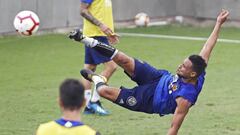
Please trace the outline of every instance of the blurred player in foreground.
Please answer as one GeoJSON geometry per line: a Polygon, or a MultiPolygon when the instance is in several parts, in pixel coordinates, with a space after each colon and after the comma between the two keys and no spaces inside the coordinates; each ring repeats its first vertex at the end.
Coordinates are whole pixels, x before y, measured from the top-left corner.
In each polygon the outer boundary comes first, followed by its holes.
{"type": "MultiPolygon", "coordinates": [[[[118,36],[114,33],[114,29],[112,11],[112,4],[111,0],[79,0],[81,1],[80,8],[81,16],[84,18],[83,23],[83,34],[89,37],[91,37],[109,46],[109,42],[113,44],[117,43],[118,41],[118,36]]],[[[86,69],[90,70],[94,72],[96,71],[97,65],[102,64],[104,65],[104,69],[100,74],[109,79],[114,72],[116,70],[117,66],[112,60],[105,56],[92,49],[88,46],[85,46],[85,58],[84,69],[86,69]]],[[[83,85],[84,85],[86,90],[85,91],[86,103],[87,105],[84,111],[84,114],[92,114],[96,113],[102,115],[107,115],[110,113],[105,109],[103,108],[100,102],[100,97],[97,92],[95,87],[92,93],[91,88],[91,84],[88,80],[82,79],[83,85]]]]}
{"type": "Polygon", "coordinates": [[[42,124],[39,127],[36,135],[99,135],[101,134],[97,132],[89,127],[89,126],[85,125],[81,122],[81,118],[80,116],[82,107],[86,106],[85,105],[84,92],[84,88],[82,84],[77,80],[73,79],[66,79],[61,85],[59,91],[59,105],[61,109],[62,113],[62,118],[61,118],[57,120],[42,124]]]}
{"type": "Polygon", "coordinates": [[[78,30],[76,30],[69,35],[70,38],[84,43],[93,49],[110,58],[120,66],[130,78],[138,84],[135,88],[129,89],[123,87],[117,88],[111,87],[106,84],[106,79],[99,75],[95,74],[89,70],[81,70],[82,76],[89,80],[94,82],[100,95],[101,96],[121,106],[134,111],[149,113],[156,113],[162,116],[169,114],[173,114],[173,117],[170,129],[168,131],[168,135],[176,135],[182,123],[190,108],[196,103],[198,96],[201,91],[205,78],[205,69],[209,60],[211,52],[215,45],[222,25],[226,20],[229,14],[227,10],[222,10],[217,18],[215,26],[211,34],[198,55],[191,55],[184,60],[183,63],[179,65],[175,75],[172,74],[165,70],[158,70],[146,63],[128,56],[122,52],[111,46],[108,46],[94,39],[86,37],[78,30]]]}

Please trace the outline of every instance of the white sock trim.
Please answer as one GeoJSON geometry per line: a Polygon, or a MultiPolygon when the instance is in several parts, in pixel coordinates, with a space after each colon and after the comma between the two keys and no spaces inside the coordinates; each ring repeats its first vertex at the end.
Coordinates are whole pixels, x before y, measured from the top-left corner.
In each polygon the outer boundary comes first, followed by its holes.
{"type": "Polygon", "coordinates": [[[91,48],[96,46],[98,43],[98,41],[94,39],[89,37],[86,37],[84,38],[80,41],[86,45],[86,46],[91,47],[91,48]]]}
{"type": "Polygon", "coordinates": [[[102,79],[104,78],[97,75],[93,75],[92,78],[93,81],[95,85],[99,83],[99,82],[103,82],[103,83],[107,80],[102,79]]]}
{"type": "Polygon", "coordinates": [[[94,88],[91,100],[91,102],[98,102],[96,101],[100,100],[100,97],[97,91],[96,86],[95,84],[94,88]]]}
{"type": "Polygon", "coordinates": [[[90,101],[92,96],[92,92],[91,89],[88,89],[84,91],[84,95],[86,102],[86,106],[88,106],[89,102],[90,101]]]}

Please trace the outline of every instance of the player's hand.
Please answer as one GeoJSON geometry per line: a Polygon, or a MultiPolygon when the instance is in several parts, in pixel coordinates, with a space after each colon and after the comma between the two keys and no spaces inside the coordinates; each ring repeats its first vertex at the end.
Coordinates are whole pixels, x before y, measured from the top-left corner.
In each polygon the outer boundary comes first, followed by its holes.
{"type": "Polygon", "coordinates": [[[108,40],[111,45],[114,45],[120,42],[119,41],[120,36],[118,34],[114,33],[114,34],[107,36],[107,38],[108,40]]]}
{"type": "Polygon", "coordinates": [[[105,33],[107,36],[109,43],[112,45],[119,43],[119,38],[120,36],[112,31],[109,27],[104,24],[102,24],[98,27],[100,27],[101,31],[105,33]]]}
{"type": "Polygon", "coordinates": [[[229,11],[228,11],[224,9],[222,9],[222,10],[218,16],[217,19],[217,23],[219,23],[221,25],[226,21],[228,16],[229,16],[229,11]]]}
{"type": "Polygon", "coordinates": [[[108,36],[112,35],[113,33],[113,32],[109,27],[104,24],[100,24],[100,26],[99,26],[102,32],[106,34],[108,36]]]}

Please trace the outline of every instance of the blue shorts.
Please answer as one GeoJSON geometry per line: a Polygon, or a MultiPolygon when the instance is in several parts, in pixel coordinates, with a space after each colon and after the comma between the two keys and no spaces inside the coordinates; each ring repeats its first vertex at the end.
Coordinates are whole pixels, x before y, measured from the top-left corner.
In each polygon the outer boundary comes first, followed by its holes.
{"type": "Polygon", "coordinates": [[[153,113],[153,99],[156,87],[157,87],[159,81],[163,74],[167,72],[166,70],[158,70],[153,67],[150,65],[144,62],[138,61],[140,60],[135,59],[135,64],[134,75],[129,77],[139,85],[131,89],[129,89],[122,87],[120,88],[121,90],[117,100],[113,102],[123,107],[133,111],[136,111],[148,113],[153,113]]]}
{"type": "MultiPolygon", "coordinates": [[[[93,49],[89,47],[88,48],[85,44],[85,64],[91,64],[96,65],[101,63],[105,63],[106,62],[111,61],[111,59],[107,57],[100,54],[100,53],[93,49]]],[[[100,36],[96,37],[92,37],[95,39],[99,41],[108,45],[109,45],[108,39],[104,36],[100,36]]]]}

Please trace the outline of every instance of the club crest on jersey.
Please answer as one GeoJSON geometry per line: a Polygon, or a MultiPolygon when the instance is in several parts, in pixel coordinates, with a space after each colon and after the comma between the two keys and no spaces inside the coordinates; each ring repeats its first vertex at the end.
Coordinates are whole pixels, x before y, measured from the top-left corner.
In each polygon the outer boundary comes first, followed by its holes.
{"type": "Polygon", "coordinates": [[[127,98],[127,104],[130,106],[135,106],[137,103],[137,101],[135,97],[131,96],[127,98]]]}
{"type": "Polygon", "coordinates": [[[177,84],[173,84],[172,86],[172,90],[175,91],[178,89],[178,85],[177,84]]]}

